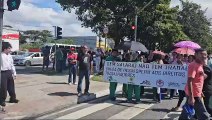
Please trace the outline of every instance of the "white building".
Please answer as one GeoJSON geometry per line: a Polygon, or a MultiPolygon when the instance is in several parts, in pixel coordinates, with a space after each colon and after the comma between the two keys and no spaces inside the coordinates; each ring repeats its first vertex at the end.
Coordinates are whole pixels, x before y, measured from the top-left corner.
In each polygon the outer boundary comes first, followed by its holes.
{"type": "Polygon", "coordinates": [[[12,51],[18,51],[19,49],[19,39],[20,35],[18,30],[15,30],[11,28],[3,28],[3,32],[2,39],[3,41],[8,42],[12,45],[12,51]]]}

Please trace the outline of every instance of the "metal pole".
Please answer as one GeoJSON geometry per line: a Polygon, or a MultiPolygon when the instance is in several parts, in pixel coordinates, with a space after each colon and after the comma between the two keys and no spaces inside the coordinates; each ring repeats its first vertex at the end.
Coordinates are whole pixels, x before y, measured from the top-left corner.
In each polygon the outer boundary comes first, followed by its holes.
{"type": "Polygon", "coordinates": [[[55,64],[54,62],[55,66],[53,67],[55,67],[55,73],[57,69],[56,68],[57,68],[56,64],[57,66],[56,57],[56,45],[57,33],[57,26],[53,26],[55,29],[55,38],[54,43],[55,41],[55,47],[54,60],[55,64]]]}
{"type": "Polygon", "coordinates": [[[107,34],[105,34],[105,52],[107,49],[107,34]]]}
{"type": "Polygon", "coordinates": [[[135,33],[134,38],[135,36],[135,43],[137,40],[137,21],[138,17],[136,12],[135,19],[135,33]]]}
{"type": "MultiPolygon", "coordinates": [[[[4,0],[0,0],[0,53],[2,53],[2,39],[3,25],[3,21],[4,7],[4,0]]],[[[1,87],[1,65],[0,67],[0,89],[1,87]]],[[[2,63],[2,57],[0,54],[0,66],[2,63]]]]}

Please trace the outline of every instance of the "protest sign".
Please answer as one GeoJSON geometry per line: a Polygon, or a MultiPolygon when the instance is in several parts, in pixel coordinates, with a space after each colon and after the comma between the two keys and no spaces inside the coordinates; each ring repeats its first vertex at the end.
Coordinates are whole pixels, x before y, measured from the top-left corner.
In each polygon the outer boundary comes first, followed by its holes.
{"type": "Polygon", "coordinates": [[[111,82],[115,82],[129,84],[145,86],[156,87],[166,88],[171,89],[175,89],[184,90],[185,84],[186,84],[188,75],[187,76],[188,66],[186,65],[182,65],[162,64],[151,64],[136,62],[115,62],[107,61],[105,62],[104,71],[104,80],[111,82]]]}

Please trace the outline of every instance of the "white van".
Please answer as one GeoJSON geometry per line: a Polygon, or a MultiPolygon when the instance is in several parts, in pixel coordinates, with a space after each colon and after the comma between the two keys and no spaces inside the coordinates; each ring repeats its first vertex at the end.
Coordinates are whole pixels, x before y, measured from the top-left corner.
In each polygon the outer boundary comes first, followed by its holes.
{"type": "MultiPolygon", "coordinates": [[[[78,51],[81,46],[80,45],[76,45],[64,44],[56,44],[56,48],[64,47],[65,48],[67,52],[71,49],[69,48],[75,48],[76,51],[78,51]]],[[[47,43],[43,45],[45,46],[43,47],[48,46],[50,47],[50,54],[54,52],[55,50],[55,44],[53,43],[47,43]]]]}

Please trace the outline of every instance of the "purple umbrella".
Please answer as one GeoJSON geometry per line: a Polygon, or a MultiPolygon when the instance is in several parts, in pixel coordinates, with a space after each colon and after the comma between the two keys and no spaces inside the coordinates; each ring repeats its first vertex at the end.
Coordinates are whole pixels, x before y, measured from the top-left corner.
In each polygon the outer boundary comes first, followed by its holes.
{"type": "Polygon", "coordinates": [[[181,41],[177,43],[173,46],[183,48],[198,49],[202,47],[201,46],[194,42],[190,41],[181,41]]]}

